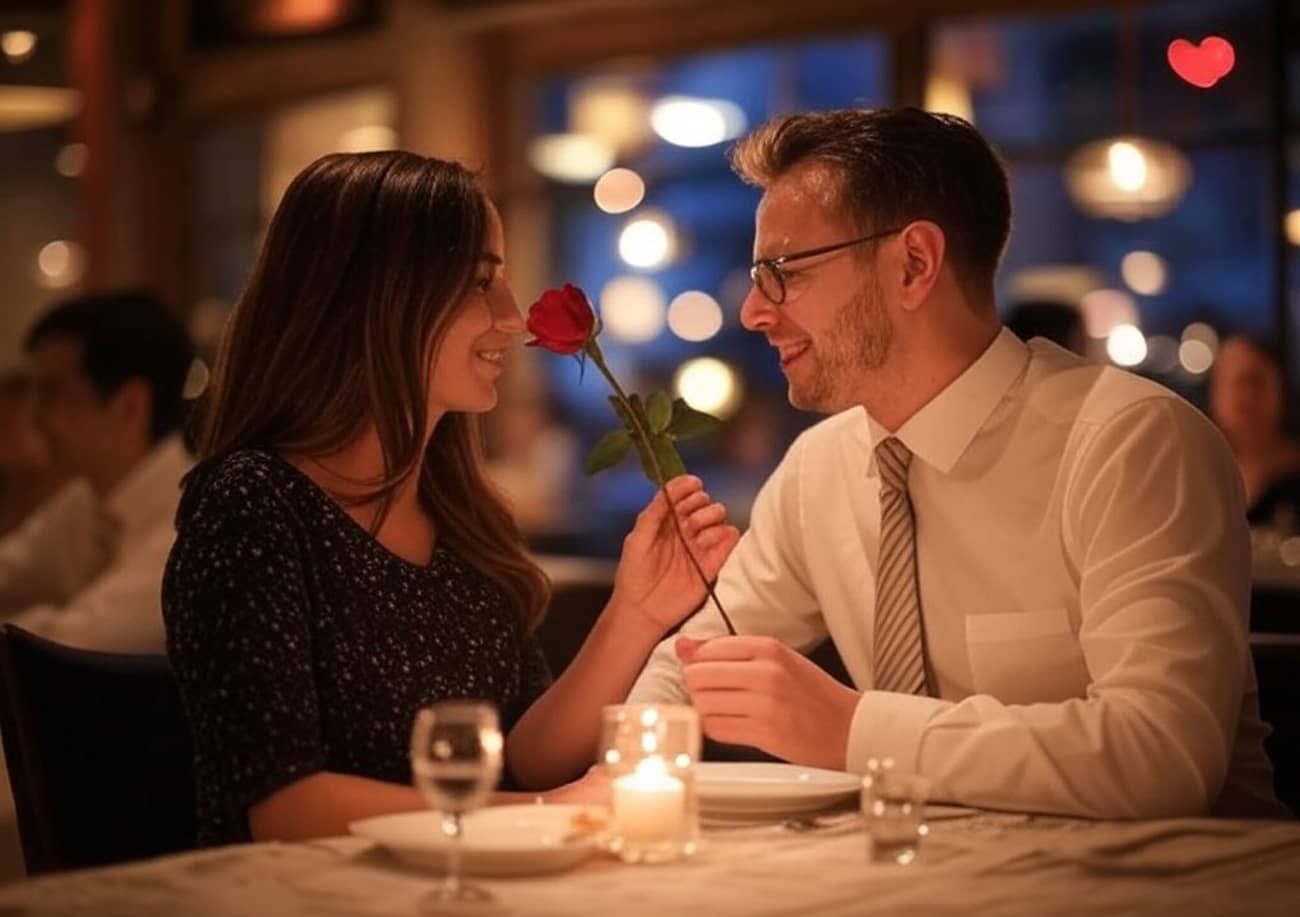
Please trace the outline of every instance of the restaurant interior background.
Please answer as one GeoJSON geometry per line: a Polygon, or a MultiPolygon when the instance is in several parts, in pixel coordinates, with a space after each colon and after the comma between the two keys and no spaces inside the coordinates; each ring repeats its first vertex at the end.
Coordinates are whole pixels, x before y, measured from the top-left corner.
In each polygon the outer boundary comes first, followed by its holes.
{"type": "MultiPolygon", "coordinates": [[[[725,152],[732,138],[779,112],[912,103],[967,116],[1004,154],[1012,176],[1016,223],[998,290],[1001,309],[1029,299],[1074,303],[1084,312],[1091,353],[1159,380],[1199,403],[1219,336],[1240,329],[1270,340],[1284,356],[1293,386],[1298,370],[1296,265],[1300,242],[1300,41],[1300,5],[1286,0],[1178,0],[1140,3],[1009,0],[430,0],[5,0],[0,6],[0,182],[0,367],[20,361],[23,332],[40,310],[75,291],[129,285],[157,288],[185,318],[209,358],[280,192],[299,168],[328,151],[397,147],[465,161],[481,171],[506,220],[509,275],[523,307],[545,287],[572,280],[599,301],[610,365],[633,390],[664,386],[727,421],[719,435],[687,444],[685,460],[742,523],[754,492],[797,432],[817,418],[789,409],[778,364],[763,339],[740,328],[757,194],[729,173],[725,152]],[[1226,38],[1236,51],[1234,69],[1209,88],[1194,87],[1171,70],[1166,49],[1174,39],[1226,38]]],[[[490,461],[538,551],[611,556],[650,489],[633,463],[588,480],[581,457],[612,422],[601,379],[562,358],[518,347],[487,428],[490,461]]]]}

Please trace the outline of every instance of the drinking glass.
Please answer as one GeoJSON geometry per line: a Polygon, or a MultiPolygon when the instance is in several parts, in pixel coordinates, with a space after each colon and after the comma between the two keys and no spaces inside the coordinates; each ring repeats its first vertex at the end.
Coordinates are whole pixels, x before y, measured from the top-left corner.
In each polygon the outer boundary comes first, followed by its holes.
{"type": "Polygon", "coordinates": [[[437,912],[460,906],[491,902],[491,895],[481,887],[463,882],[460,875],[462,816],[486,804],[499,780],[502,764],[503,739],[496,711],[490,703],[475,701],[449,701],[436,703],[419,711],[412,731],[411,756],[413,782],[430,806],[442,814],[441,829],[447,841],[445,880],[425,899],[424,910],[437,912]]]}
{"type": "Polygon", "coordinates": [[[870,859],[874,862],[893,862],[905,866],[916,859],[922,839],[928,831],[924,821],[924,811],[930,788],[930,780],[922,775],[900,773],[894,769],[892,758],[883,760],[871,759],[862,781],[861,802],[867,833],[870,859]]]}

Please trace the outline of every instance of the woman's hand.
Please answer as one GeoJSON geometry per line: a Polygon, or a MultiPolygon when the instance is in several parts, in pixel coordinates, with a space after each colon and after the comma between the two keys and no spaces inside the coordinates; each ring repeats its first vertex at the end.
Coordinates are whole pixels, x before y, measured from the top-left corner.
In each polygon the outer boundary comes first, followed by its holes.
{"type": "MultiPolygon", "coordinates": [[[[633,529],[626,538],[617,571],[611,605],[622,613],[638,614],[661,635],[673,628],[704,602],[707,591],[674,525],[661,490],[639,515],[633,529]]],[[[712,582],[739,539],[739,530],[726,523],[725,506],[711,500],[699,478],[685,474],[669,481],[666,488],[690,550],[704,575],[712,582]]]]}
{"type": "Polygon", "coordinates": [[[610,780],[603,767],[597,765],[589,768],[585,776],[539,795],[548,803],[560,803],[607,806],[611,805],[610,780]]]}

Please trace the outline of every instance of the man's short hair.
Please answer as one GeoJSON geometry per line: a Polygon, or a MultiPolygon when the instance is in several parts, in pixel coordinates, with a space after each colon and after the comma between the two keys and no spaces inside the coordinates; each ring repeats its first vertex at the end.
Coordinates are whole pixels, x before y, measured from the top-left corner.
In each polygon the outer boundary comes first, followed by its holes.
{"type": "Polygon", "coordinates": [[[64,301],[46,312],[29,331],[24,347],[29,354],[47,338],[68,337],[82,344],[82,367],[101,398],[107,398],[132,379],[143,379],[152,390],[151,440],[156,442],[179,428],[185,416],[184,385],[196,352],[184,325],[153,295],[144,291],[125,290],[83,296],[64,301]]]}
{"type": "Polygon", "coordinates": [[[990,145],[968,122],[955,116],[929,113],[917,108],[850,109],[796,114],[772,119],[741,140],[732,151],[732,167],[748,183],[765,188],[799,164],[816,161],[830,166],[841,181],[840,194],[844,212],[866,235],[924,219],[940,225],[946,237],[947,259],[964,285],[981,293],[989,293],[1011,229],[1011,205],[1007,171],[990,145]]]}

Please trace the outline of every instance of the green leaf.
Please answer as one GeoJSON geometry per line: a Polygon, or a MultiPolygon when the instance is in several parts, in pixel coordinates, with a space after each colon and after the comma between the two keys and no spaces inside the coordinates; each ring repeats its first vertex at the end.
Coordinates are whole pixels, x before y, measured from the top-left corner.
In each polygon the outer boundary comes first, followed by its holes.
{"type": "Polygon", "coordinates": [[[655,481],[652,475],[651,480],[657,483],[663,483],[673,478],[686,473],[686,468],[671,439],[666,435],[661,434],[654,437],[652,441],[654,453],[663,476],[663,482],[655,481]]]}
{"type": "Polygon", "coordinates": [[[646,414],[651,434],[661,434],[667,430],[672,419],[673,411],[673,405],[665,393],[657,390],[651,393],[648,399],[646,410],[646,414]]]}
{"type": "Polygon", "coordinates": [[[632,444],[632,439],[626,430],[620,429],[611,432],[602,437],[595,445],[587,457],[585,466],[586,474],[590,476],[615,465],[625,457],[632,444]]]}
{"type": "Polygon", "coordinates": [[[679,398],[672,403],[672,418],[665,431],[676,440],[685,440],[712,433],[720,429],[722,422],[712,415],[693,409],[683,399],[679,398]]]}

